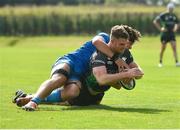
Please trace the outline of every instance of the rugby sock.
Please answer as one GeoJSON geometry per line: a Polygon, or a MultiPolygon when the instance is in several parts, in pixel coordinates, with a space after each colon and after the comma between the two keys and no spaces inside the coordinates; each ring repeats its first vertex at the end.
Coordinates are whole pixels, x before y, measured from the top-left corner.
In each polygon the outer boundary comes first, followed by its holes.
{"type": "Polygon", "coordinates": [[[34,97],[30,100],[36,103],[37,105],[41,103],[42,101],[43,100],[38,97],[34,97]]]}
{"type": "Polygon", "coordinates": [[[52,91],[52,93],[41,102],[50,103],[54,103],[61,102],[62,101],[61,94],[61,90],[59,89],[55,89],[57,90],[52,91]]]}

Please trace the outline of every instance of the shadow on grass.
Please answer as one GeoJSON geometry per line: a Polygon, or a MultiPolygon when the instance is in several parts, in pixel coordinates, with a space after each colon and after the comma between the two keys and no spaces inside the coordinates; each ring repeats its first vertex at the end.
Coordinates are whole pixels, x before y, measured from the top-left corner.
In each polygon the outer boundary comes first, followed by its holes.
{"type": "Polygon", "coordinates": [[[102,105],[98,105],[84,106],[71,106],[65,107],[61,108],[63,107],[56,108],[58,107],[53,108],[55,107],[42,107],[41,106],[40,111],[59,111],[64,110],[62,111],[67,111],[72,110],[70,111],[77,110],[81,110],[79,111],[84,110],[82,111],[87,110],[106,110],[111,111],[126,112],[133,112],[137,113],[150,114],[158,114],[162,112],[171,112],[168,110],[164,110],[152,108],[140,108],[124,107],[116,107],[100,104],[102,105]]]}

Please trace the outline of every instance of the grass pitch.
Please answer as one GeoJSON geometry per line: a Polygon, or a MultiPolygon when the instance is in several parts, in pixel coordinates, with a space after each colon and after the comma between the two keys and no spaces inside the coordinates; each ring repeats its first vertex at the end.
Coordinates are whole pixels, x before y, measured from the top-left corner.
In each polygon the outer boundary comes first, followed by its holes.
{"type": "MultiPolygon", "coordinates": [[[[61,36],[59,37],[0,37],[0,117],[0,128],[14,128],[18,129],[27,128],[31,129],[34,128],[99,128],[158,128],[180,128],[180,68],[175,67],[175,65],[171,49],[169,45],[168,46],[164,56],[164,68],[159,68],[157,67],[159,55],[159,47],[160,49],[159,37],[145,37],[141,39],[141,42],[135,45],[132,51],[136,62],[140,64],[145,73],[144,78],[138,81],[135,89],[131,91],[121,89],[120,91],[113,89],[107,92],[100,106],[74,107],[50,105],[40,105],[38,111],[32,112],[27,112],[22,110],[11,103],[12,95],[13,97],[15,91],[20,88],[26,92],[32,93],[35,92],[40,84],[49,77],[50,69],[56,58],[76,49],[85,41],[90,39],[93,37],[77,36],[69,36],[65,37],[61,36]]],[[[177,37],[178,51],[180,55],[180,37],[177,37]]]]}

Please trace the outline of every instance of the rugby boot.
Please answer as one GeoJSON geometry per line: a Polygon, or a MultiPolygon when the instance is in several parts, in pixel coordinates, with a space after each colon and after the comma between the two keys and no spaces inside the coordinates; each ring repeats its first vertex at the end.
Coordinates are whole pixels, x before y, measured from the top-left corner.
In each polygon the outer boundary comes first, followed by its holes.
{"type": "Polygon", "coordinates": [[[18,98],[25,97],[28,95],[21,90],[17,90],[15,93],[15,95],[12,100],[13,103],[16,103],[16,101],[18,98]]]}

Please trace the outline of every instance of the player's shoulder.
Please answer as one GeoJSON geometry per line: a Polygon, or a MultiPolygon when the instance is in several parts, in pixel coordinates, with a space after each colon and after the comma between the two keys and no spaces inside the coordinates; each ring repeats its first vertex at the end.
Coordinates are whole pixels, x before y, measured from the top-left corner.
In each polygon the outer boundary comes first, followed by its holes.
{"type": "Polygon", "coordinates": [[[102,35],[109,36],[106,32],[99,32],[98,35],[102,35]]]}

